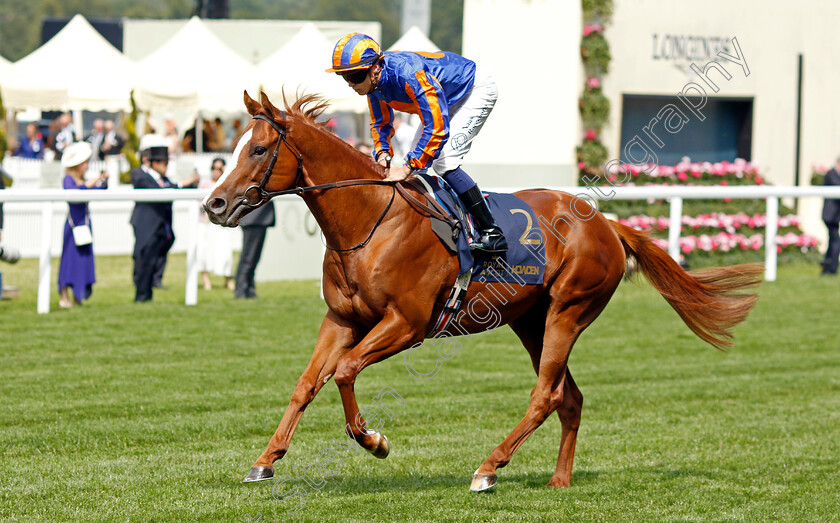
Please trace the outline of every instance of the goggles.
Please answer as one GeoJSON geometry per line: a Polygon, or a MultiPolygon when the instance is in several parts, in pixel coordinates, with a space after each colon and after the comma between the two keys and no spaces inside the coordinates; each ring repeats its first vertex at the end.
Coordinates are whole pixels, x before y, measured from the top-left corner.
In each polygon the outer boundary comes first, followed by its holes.
{"type": "Polygon", "coordinates": [[[358,70],[353,70],[339,73],[344,79],[347,83],[352,84],[360,84],[366,79],[370,69],[360,69],[358,70]]]}

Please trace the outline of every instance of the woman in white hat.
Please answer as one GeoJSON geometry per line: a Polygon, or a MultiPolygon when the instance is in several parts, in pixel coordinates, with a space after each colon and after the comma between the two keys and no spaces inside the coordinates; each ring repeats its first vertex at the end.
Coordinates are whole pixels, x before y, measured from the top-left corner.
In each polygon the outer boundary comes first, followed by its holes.
{"type": "MultiPolygon", "coordinates": [[[[95,281],[94,259],[91,243],[80,235],[77,239],[73,232],[74,227],[83,226],[90,228],[90,218],[87,202],[69,203],[68,217],[64,225],[63,246],[58,277],[58,286],[60,293],[59,307],[70,309],[73,305],[68,296],[68,288],[72,287],[75,303],[81,305],[82,300],[87,299],[92,291],[92,285],[95,281]]],[[[63,179],[63,189],[83,189],[106,188],[108,175],[104,171],[95,179],[85,180],[84,176],[93,150],[88,142],[76,142],[66,147],[61,162],[66,174],[63,179]]]]}

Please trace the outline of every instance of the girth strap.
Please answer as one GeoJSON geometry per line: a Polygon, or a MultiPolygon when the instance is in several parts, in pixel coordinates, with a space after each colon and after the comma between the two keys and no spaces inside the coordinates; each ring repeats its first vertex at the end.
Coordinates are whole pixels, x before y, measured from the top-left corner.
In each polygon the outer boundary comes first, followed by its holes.
{"type": "MultiPolygon", "coordinates": [[[[447,330],[449,326],[456,317],[464,302],[469,284],[471,280],[472,272],[471,269],[466,272],[457,278],[451,291],[435,324],[430,331],[426,334],[426,338],[433,338],[445,333],[442,337],[448,337],[454,335],[447,330]]],[[[460,326],[459,331],[464,329],[460,326]]]]}

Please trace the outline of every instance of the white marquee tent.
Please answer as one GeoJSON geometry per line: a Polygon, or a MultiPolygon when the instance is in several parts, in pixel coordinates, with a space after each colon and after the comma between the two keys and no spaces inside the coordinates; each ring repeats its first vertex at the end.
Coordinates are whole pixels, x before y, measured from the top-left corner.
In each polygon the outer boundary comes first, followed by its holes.
{"type": "MultiPolygon", "coordinates": [[[[308,22],[281,48],[262,61],[258,68],[234,51],[210,30],[206,22],[194,16],[159,48],[138,62],[133,62],[108,43],[82,16],[78,14],[50,40],[15,64],[0,58],[0,92],[7,107],[13,110],[98,110],[117,111],[130,109],[130,91],[134,87],[137,106],[142,110],[167,111],[194,115],[199,109],[207,115],[239,113],[243,112],[242,93],[244,89],[256,96],[261,85],[273,100],[281,100],[283,87],[291,98],[299,87],[307,92],[322,94],[330,101],[332,110],[364,113],[368,110],[365,98],[357,96],[338,76],[325,73],[334,45],[313,23],[308,22]]],[[[437,49],[426,44],[411,45],[419,50],[437,49]]],[[[411,41],[428,41],[417,31],[411,41]]]]}
{"type": "Polygon", "coordinates": [[[38,101],[46,102],[50,105],[60,106],[66,102],[66,89],[55,88],[48,92],[44,92],[45,78],[34,77],[19,71],[15,71],[14,64],[0,56],[0,95],[2,95],[4,106],[9,109],[25,109],[31,107],[39,106],[38,101]]]}
{"type": "Polygon", "coordinates": [[[67,25],[45,44],[12,65],[10,71],[2,76],[4,104],[13,109],[27,109],[56,110],[79,109],[118,111],[130,108],[129,98],[132,80],[133,63],[109,43],[80,15],[75,15],[67,25]]]}
{"type": "Polygon", "coordinates": [[[7,78],[10,71],[11,64],[8,60],[1,56],[0,57],[0,79],[7,78]]]}
{"type": "Polygon", "coordinates": [[[135,100],[139,108],[146,110],[151,109],[170,110],[199,109],[211,114],[243,112],[242,94],[245,89],[254,94],[258,86],[256,68],[228,47],[217,37],[210,32],[198,17],[192,17],[189,22],[161,47],[137,63],[137,74],[135,84],[135,100]]]}
{"type": "MultiPolygon", "coordinates": [[[[3,82],[7,79],[11,77],[11,70],[12,64],[6,59],[0,55],[0,96],[4,95],[3,86],[3,82]]],[[[0,118],[4,118],[6,115],[0,115],[0,118]]]]}
{"type": "Polygon", "coordinates": [[[326,73],[325,69],[329,66],[334,44],[329,42],[313,23],[307,23],[290,41],[259,64],[260,85],[272,101],[281,104],[284,87],[287,98],[293,99],[297,91],[321,95],[330,101],[330,110],[339,111],[366,112],[368,106],[366,98],[358,95],[338,75],[326,73]]]}
{"type": "Polygon", "coordinates": [[[404,33],[387,51],[403,51],[426,52],[439,52],[442,50],[428,38],[424,34],[417,26],[412,26],[409,30],[404,33]]]}

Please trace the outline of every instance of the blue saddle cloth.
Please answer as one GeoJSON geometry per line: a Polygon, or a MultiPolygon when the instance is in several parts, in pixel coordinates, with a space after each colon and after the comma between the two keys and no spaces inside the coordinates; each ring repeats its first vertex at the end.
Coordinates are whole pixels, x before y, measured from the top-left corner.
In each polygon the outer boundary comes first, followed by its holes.
{"type": "Polygon", "coordinates": [[[469,250],[470,236],[476,237],[477,232],[468,213],[454,191],[438,177],[420,173],[415,173],[423,178],[432,189],[435,197],[451,214],[459,219],[466,234],[460,233],[456,241],[457,247],[456,251],[460,265],[459,276],[472,269],[471,281],[517,283],[522,285],[543,283],[545,268],[545,251],[542,232],[534,212],[528,204],[521,199],[511,194],[497,193],[486,193],[490,209],[506,237],[509,247],[507,251],[500,255],[491,255],[469,250]]]}

